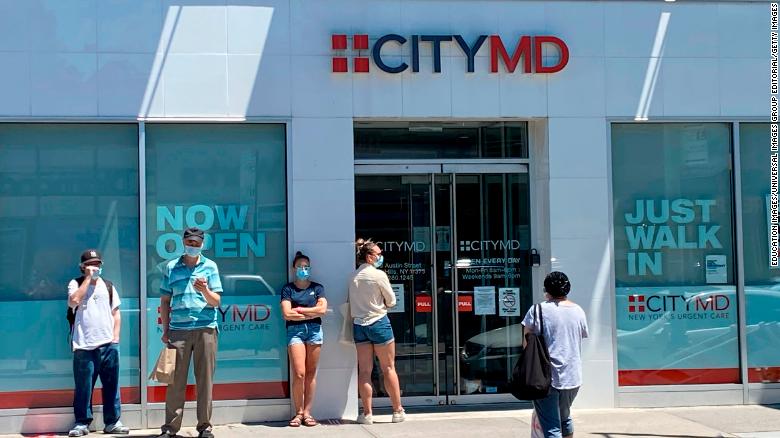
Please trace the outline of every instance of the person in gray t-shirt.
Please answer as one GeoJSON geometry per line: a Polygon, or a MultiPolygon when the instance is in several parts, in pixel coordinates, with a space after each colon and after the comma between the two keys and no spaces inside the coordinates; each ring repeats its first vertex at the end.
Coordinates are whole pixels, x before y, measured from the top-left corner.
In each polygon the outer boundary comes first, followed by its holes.
{"type": "MultiPolygon", "coordinates": [[[[563,272],[552,272],[545,278],[544,285],[547,300],[539,304],[541,306],[544,329],[544,337],[550,354],[551,368],[551,388],[549,394],[544,398],[533,402],[538,419],[546,438],[556,438],[573,436],[573,426],[570,414],[570,408],[582,383],[581,343],[583,338],[588,338],[588,328],[585,314],[581,307],[567,298],[571,288],[568,277],[563,272]]],[[[523,321],[524,333],[532,333],[539,334],[540,330],[534,305],[527,313],[523,321]]]]}

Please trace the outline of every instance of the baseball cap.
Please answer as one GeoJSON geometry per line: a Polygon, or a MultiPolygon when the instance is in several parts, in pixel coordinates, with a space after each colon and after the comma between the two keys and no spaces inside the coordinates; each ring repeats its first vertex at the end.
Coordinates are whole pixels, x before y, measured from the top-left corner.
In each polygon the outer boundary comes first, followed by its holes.
{"type": "Polygon", "coordinates": [[[204,239],[204,231],[196,227],[191,227],[184,230],[183,238],[184,240],[189,239],[193,239],[198,240],[202,242],[204,239]]]}
{"type": "Polygon", "coordinates": [[[102,263],[102,259],[101,255],[99,251],[95,249],[86,249],[81,255],[81,264],[82,264],[94,261],[98,261],[102,263]]]}

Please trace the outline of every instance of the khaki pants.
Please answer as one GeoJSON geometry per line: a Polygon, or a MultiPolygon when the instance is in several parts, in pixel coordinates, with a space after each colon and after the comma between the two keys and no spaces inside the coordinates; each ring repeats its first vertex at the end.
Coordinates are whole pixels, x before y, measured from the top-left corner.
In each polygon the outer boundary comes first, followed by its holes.
{"type": "Polygon", "coordinates": [[[188,374],[191,356],[194,357],[194,373],[196,381],[197,397],[197,428],[199,432],[211,428],[213,378],[216,365],[217,339],[217,330],[213,328],[205,328],[192,330],[170,330],[169,335],[169,345],[176,349],[176,365],[173,383],[168,385],[166,395],[166,420],[161,430],[176,434],[180,429],[182,423],[188,374]]]}

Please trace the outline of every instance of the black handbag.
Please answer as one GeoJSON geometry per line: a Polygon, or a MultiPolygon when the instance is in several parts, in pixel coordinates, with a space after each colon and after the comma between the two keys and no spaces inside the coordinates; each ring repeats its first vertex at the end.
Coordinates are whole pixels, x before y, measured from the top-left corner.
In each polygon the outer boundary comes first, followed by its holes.
{"type": "Polygon", "coordinates": [[[536,304],[535,310],[540,329],[539,336],[532,332],[525,335],[526,345],[514,367],[509,385],[511,394],[519,400],[538,400],[547,396],[551,385],[551,363],[548,348],[544,336],[544,325],[541,304],[536,304]]]}

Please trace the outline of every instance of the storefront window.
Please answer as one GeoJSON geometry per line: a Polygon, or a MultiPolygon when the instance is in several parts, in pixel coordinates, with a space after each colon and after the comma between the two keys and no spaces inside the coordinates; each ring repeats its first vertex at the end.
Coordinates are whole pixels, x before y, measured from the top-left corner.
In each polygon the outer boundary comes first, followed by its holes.
{"type": "MultiPolygon", "coordinates": [[[[121,297],[122,327],[121,338],[120,381],[123,403],[139,403],[139,283],[138,148],[137,125],[105,124],[0,124],[0,270],[0,311],[3,316],[3,347],[0,351],[0,409],[72,406],[73,395],[72,355],[69,340],[69,326],[66,318],[68,281],[80,275],[78,266],[81,252],[88,248],[97,248],[102,252],[104,263],[103,277],[112,281],[121,297]]],[[[100,400],[100,391],[96,391],[95,401],[100,400]]]]}
{"type": "MultiPolygon", "coordinates": [[[[280,314],[278,292],[287,279],[287,244],[285,126],[276,124],[201,124],[195,125],[161,124],[146,126],[147,235],[148,315],[148,363],[151,368],[162,347],[158,313],[160,297],[161,266],[184,253],[180,235],[185,227],[196,226],[208,231],[204,254],[218,264],[224,291],[218,318],[220,334],[214,394],[215,399],[246,399],[288,397],[288,370],[283,318],[280,314]]],[[[165,386],[149,386],[149,402],[164,402],[165,386]]],[[[195,384],[191,372],[190,383],[195,384]]]]}
{"type": "Polygon", "coordinates": [[[747,331],[748,377],[751,383],[770,382],[780,382],[780,297],[780,268],[771,266],[770,258],[771,248],[771,236],[769,230],[771,208],[770,189],[770,124],[751,123],[740,125],[740,147],[741,165],[745,287],[747,331]]]}
{"type": "Polygon", "coordinates": [[[612,164],[613,180],[617,342],[620,385],[639,385],[739,383],[736,287],[735,277],[730,125],[721,123],[672,123],[668,124],[612,124],[612,164]]]}
{"type": "Polygon", "coordinates": [[[427,121],[425,122],[356,122],[354,130],[355,159],[406,159],[487,158],[528,158],[527,122],[443,122],[427,121]]]}

